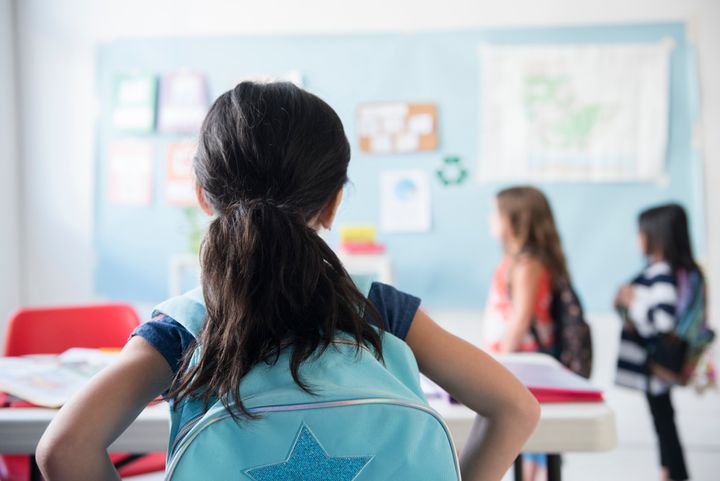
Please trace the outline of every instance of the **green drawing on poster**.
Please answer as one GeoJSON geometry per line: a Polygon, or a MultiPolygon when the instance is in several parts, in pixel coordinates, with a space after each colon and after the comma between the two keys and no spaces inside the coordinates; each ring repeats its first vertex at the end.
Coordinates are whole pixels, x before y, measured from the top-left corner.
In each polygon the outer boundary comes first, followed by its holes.
{"type": "Polygon", "coordinates": [[[556,76],[540,74],[533,74],[525,77],[525,106],[528,120],[543,146],[547,148],[576,149],[586,149],[597,132],[609,118],[612,112],[610,106],[596,103],[582,103],[578,100],[568,76],[556,76]]]}

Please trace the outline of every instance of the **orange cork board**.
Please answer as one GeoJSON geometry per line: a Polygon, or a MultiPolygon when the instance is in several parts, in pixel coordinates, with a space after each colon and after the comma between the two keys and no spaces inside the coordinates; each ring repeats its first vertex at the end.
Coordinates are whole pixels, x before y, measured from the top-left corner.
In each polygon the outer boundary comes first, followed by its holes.
{"type": "Polygon", "coordinates": [[[437,150],[438,145],[437,122],[437,106],[432,103],[421,103],[390,102],[386,103],[372,103],[360,105],[357,110],[357,127],[359,147],[362,152],[377,154],[396,153],[408,153],[437,150]]]}

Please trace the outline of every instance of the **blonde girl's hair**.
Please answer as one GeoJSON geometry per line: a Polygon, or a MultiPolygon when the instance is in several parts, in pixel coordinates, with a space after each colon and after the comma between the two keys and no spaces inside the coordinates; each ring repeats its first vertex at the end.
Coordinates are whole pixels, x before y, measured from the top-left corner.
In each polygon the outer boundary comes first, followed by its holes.
{"type": "Polygon", "coordinates": [[[539,189],[528,186],[517,186],[501,190],[496,196],[498,209],[501,216],[507,219],[513,234],[519,242],[520,250],[517,254],[525,254],[535,256],[549,269],[553,284],[569,280],[565,257],[550,205],[546,197],[539,189]]]}

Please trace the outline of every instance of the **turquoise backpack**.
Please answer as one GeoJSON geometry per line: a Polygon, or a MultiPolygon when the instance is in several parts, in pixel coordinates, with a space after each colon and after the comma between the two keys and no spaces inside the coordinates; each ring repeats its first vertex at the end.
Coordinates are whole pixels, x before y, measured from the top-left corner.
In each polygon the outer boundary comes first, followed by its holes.
{"type": "MultiPolygon", "coordinates": [[[[241,386],[245,407],[261,418],[234,420],[219,400],[205,410],[200,400],[184,400],[171,408],[171,428],[165,480],[180,481],[424,481],[459,481],[460,472],[456,454],[448,428],[438,414],[429,407],[420,387],[418,367],[411,351],[403,341],[385,332],[382,336],[384,364],[365,348],[358,350],[351,340],[340,338],[323,353],[308,360],[300,368],[301,375],[316,394],[309,394],[298,387],[290,375],[288,350],[281,353],[275,364],[259,364],[242,379],[241,386]]],[[[204,321],[205,309],[201,290],[197,289],[156,306],[154,314],[163,313],[174,319],[196,336],[204,321]]]]}

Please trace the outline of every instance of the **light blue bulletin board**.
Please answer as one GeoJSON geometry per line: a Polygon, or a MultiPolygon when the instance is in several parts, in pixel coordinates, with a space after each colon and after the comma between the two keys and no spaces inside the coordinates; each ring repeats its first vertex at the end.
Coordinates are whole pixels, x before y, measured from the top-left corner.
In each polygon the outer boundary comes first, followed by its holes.
{"type": "MultiPolygon", "coordinates": [[[[212,99],[242,79],[265,75],[280,78],[293,69],[302,73],[305,88],[326,100],[341,116],[353,148],[350,175],[352,182],[339,213],[338,224],[379,224],[379,176],[383,170],[421,168],[433,173],[445,155],[459,155],[470,171],[471,179],[460,186],[446,188],[432,181],[432,231],[418,234],[378,234],[393,260],[396,287],[420,296],[429,308],[482,308],[493,270],[500,257],[500,248],[488,233],[488,219],[494,193],[503,185],[478,183],[474,178],[479,148],[480,44],[530,44],[643,43],[671,37],[675,44],[671,59],[670,124],[667,164],[669,183],[663,186],[650,183],[544,183],[539,185],[548,194],[555,211],[576,285],[589,311],[608,311],[615,287],[643,265],[635,241],[635,218],[641,208],[669,200],[681,201],[691,213],[693,235],[699,254],[704,252],[702,169],[700,156],[692,149],[691,135],[697,113],[697,83],[694,51],[680,22],[633,25],[316,36],[265,36],[120,40],[100,46],[97,56],[98,95],[101,107],[98,135],[95,241],[97,252],[96,289],[100,296],[137,302],[156,302],[168,296],[169,256],[189,251],[188,224],[184,210],[165,204],[163,192],[167,144],[184,137],[152,133],[141,137],[155,144],[154,200],[150,207],[111,206],[107,200],[106,158],[108,141],[126,137],[112,130],[110,115],[114,77],[123,73],[137,71],[161,74],[186,68],[206,74],[212,99]],[[407,101],[432,102],[438,105],[439,150],[431,152],[399,155],[370,155],[361,153],[357,145],[355,115],[358,104],[378,101],[407,101]]],[[[326,236],[331,245],[337,245],[337,229],[326,236]]]]}

